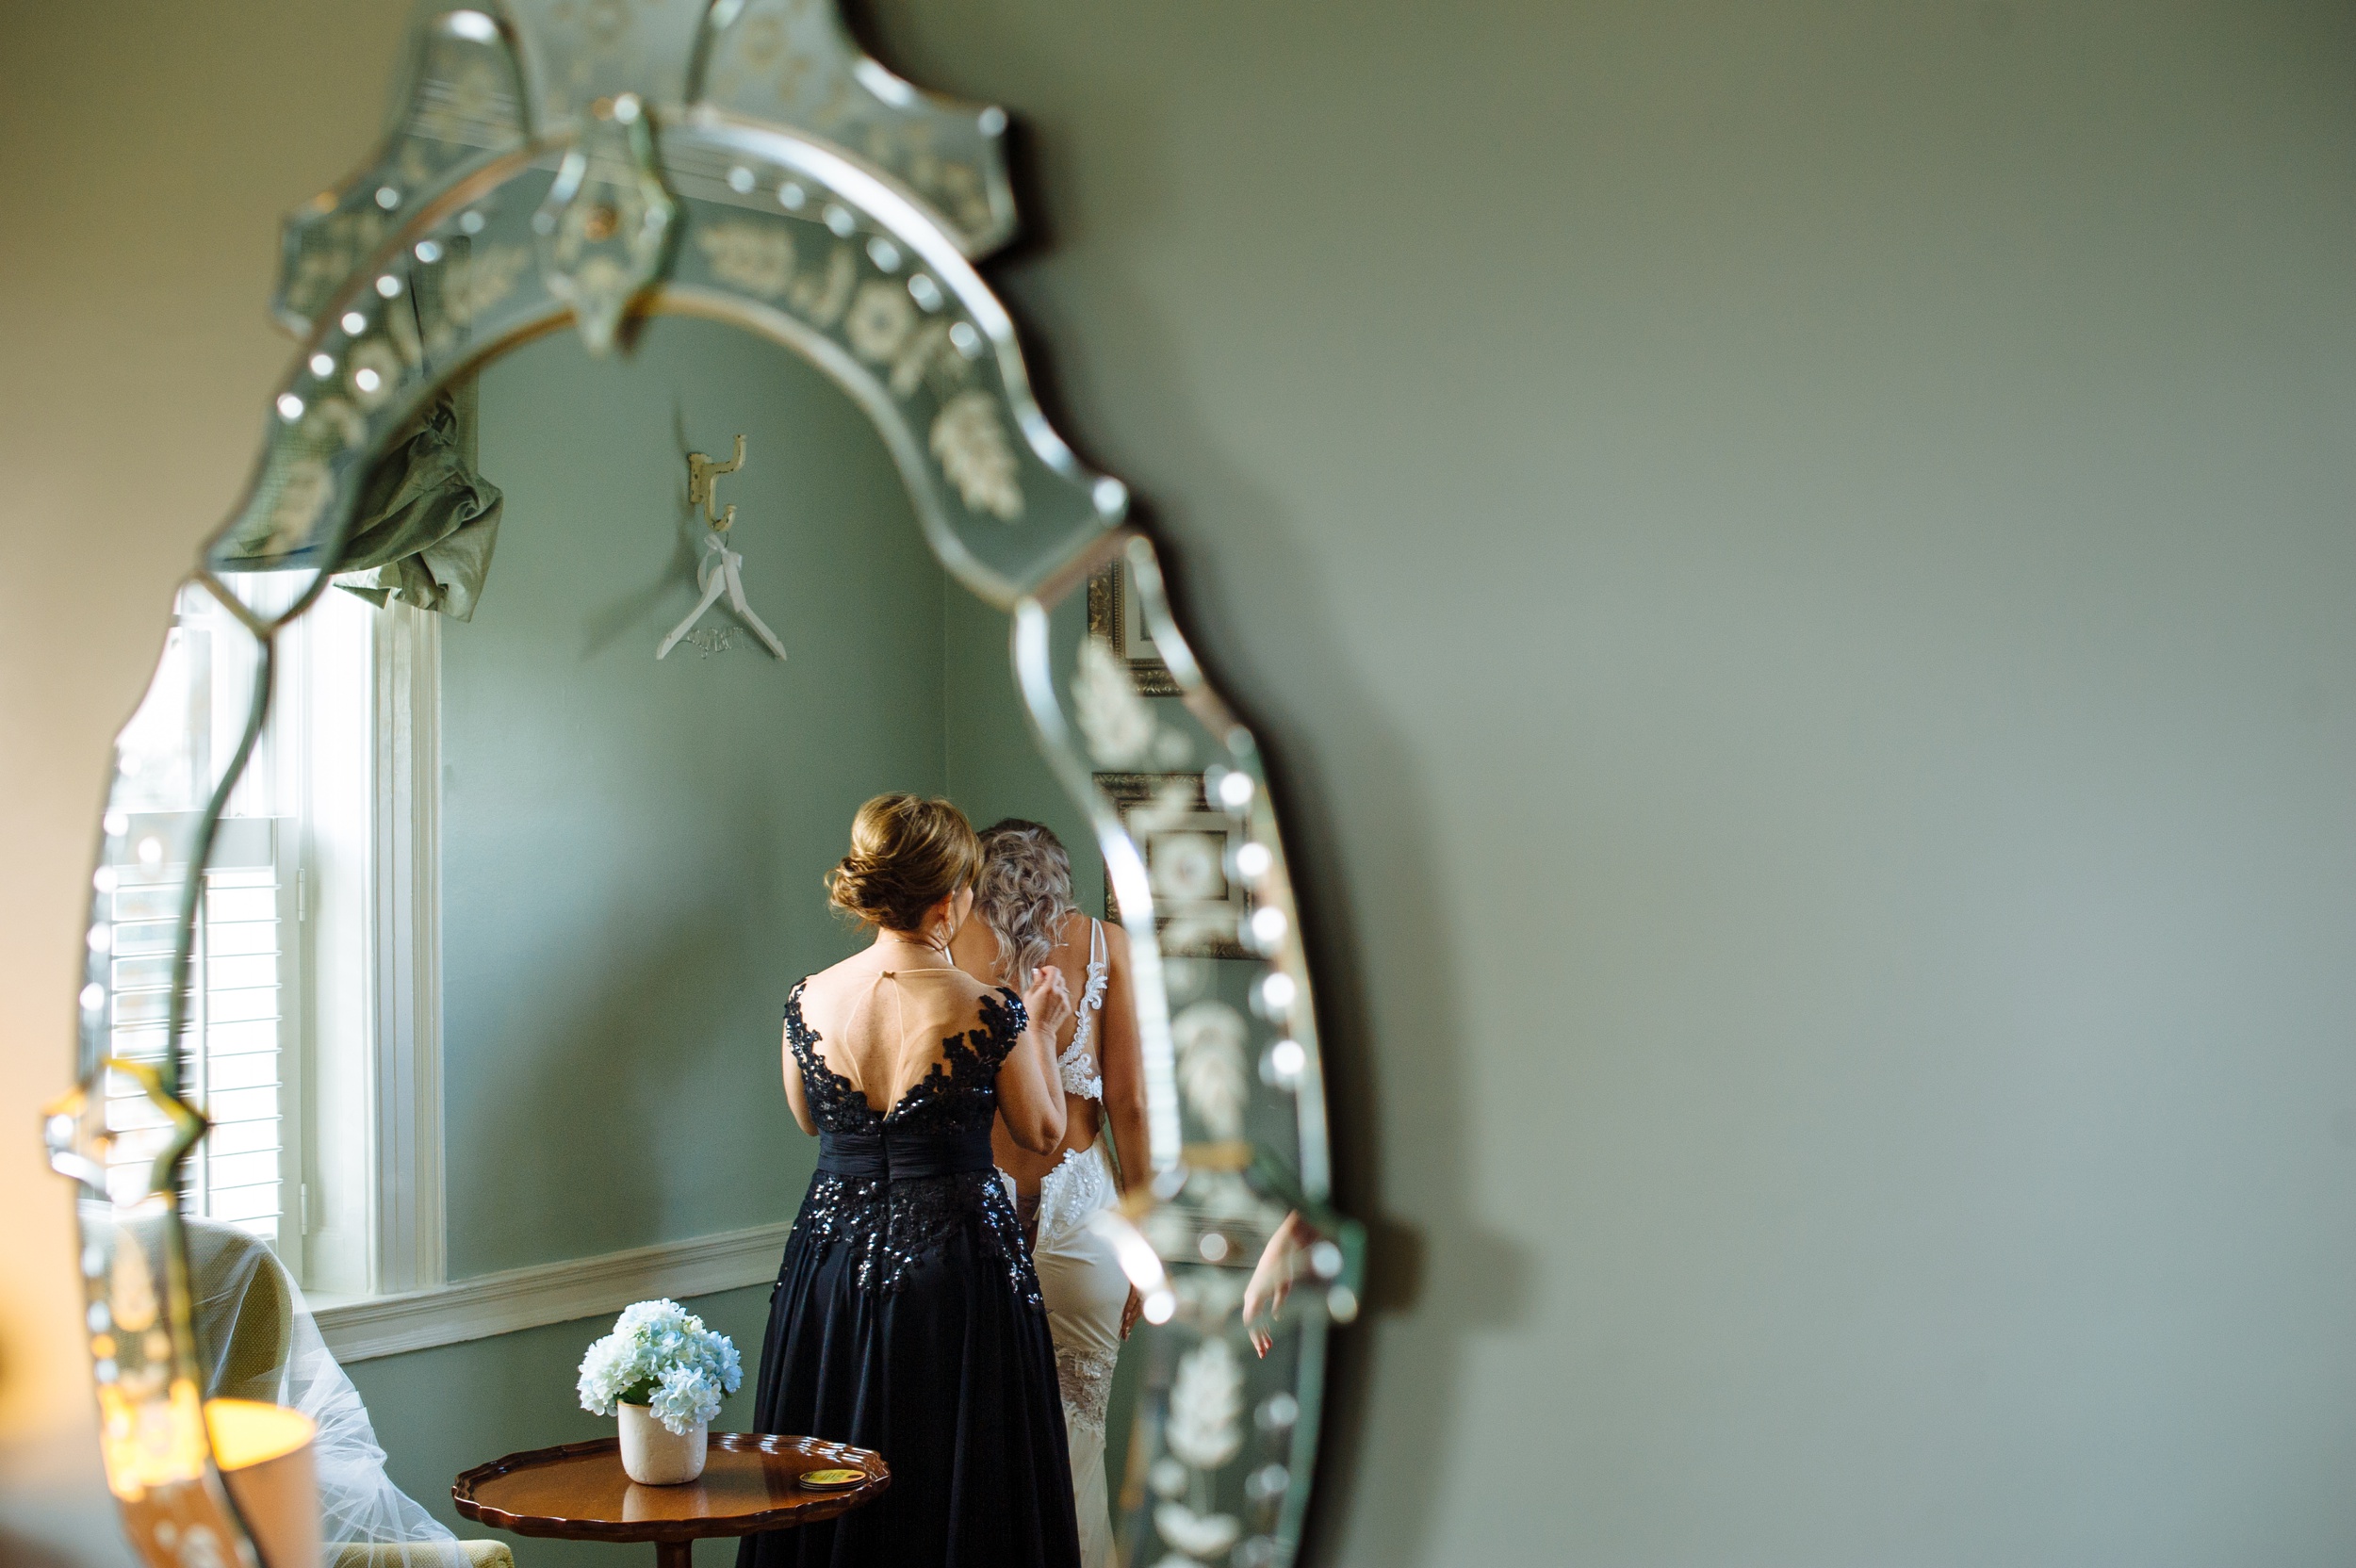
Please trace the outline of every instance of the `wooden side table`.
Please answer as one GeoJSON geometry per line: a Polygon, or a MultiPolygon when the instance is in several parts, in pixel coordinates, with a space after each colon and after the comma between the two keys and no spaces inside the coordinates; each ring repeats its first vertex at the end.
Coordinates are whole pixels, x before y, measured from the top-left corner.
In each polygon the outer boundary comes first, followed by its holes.
{"type": "Polygon", "coordinates": [[[451,1495],[458,1512],[469,1519],[524,1536],[654,1544],[657,1568],[689,1568],[693,1541],[788,1528],[838,1515],[874,1500],[890,1485],[890,1469],[877,1454],[862,1449],[806,1437],[717,1432],[710,1434],[707,1468],[697,1482],[646,1487],[630,1481],[621,1466],[617,1437],[517,1453],[468,1470],[456,1478],[451,1495]],[[802,1472],[827,1468],[859,1469],[868,1478],[846,1490],[823,1492],[802,1488],[796,1479],[802,1472]]]}

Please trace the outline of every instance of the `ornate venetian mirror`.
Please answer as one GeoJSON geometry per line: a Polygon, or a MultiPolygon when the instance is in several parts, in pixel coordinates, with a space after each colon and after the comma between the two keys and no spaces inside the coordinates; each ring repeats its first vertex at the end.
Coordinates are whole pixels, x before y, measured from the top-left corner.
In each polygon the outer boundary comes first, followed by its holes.
{"type": "Polygon", "coordinates": [[[846,948],[817,888],[859,799],[903,788],[1059,828],[1081,906],[1127,932],[1153,1173],[1103,1217],[1148,1320],[1125,1345],[1106,1455],[1117,1548],[1130,1564],[1289,1562],[1311,1495],[1329,1325],[1356,1314],[1361,1232],[1331,1209],[1321,1054],[1280,815],[1254,737],[1206,680],[1119,482],[1088,469],[1041,415],[1011,320],[975,267],[1015,230],[1002,111],[924,94],[862,55],[824,0],[512,0],[420,17],[396,131],[368,168],[288,220],[275,311],[303,343],[273,401],[252,488],[176,597],[167,652],[118,749],[96,868],[75,1086],[47,1119],[51,1162],[83,1187],[83,1268],[107,1478],[148,1561],[270,1567],[222,1483],[204,1403],[224,1386],[191,1310],[206,1236],[241,1232],[303,1283],[344,1347],[395,1348],[478,1279],[565,1268],[573,1318],[614,1308],[643,1282],[629,1262],[654,1242],[712,1261],[774,1252],[810,1157],[775,1094],[777,1000],[846,948]],[[1289,1284],[1281,1315],[1245,1321],[1255,1266],[1289,1284]],[[563,1129],[526,1158],[515,1127],[563,1129]]]}

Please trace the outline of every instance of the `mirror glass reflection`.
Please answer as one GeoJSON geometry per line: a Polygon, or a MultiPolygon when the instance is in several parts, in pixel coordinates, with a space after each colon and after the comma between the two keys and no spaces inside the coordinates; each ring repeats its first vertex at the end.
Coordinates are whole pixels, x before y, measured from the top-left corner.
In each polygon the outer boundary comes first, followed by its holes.
{"type": "Polygon", "coordinates": [[[813,1152],[789,1123],[779,1093],[778,1015],[790,987],[865,943],[827,905],[824,877],[845,855],[853,814],[864,800],[894,790],[955,800],[976,826],[1011,815],[1049,824],[1073,854],[1078,885],[1102,886],[1088,824],[1039,760],[1008,674],[1006,619],[950,581],[924,544],[881,439],[851,401],[798,357],[718,322],[657,317],[626,358],[592,363],[572,334],[553,334],[490,363],[479,380],[481,469],[506,496],[491,578],[473,621],[441,626],[441,984],[451,1277],[776,1222],[800,1202],[813,1152]],[[655,650],[695,605],[710,526],[685,498],[691,451],[726,459],[743,433],[744,466],[714,482],[746,603],[785,646],[779,661],[722,598],[659,662],[655,650]],[[567,1129],[562,1141],[502,1137],[516,1124],[567,1129]]]}
{"type": "MultiPolygon", "coordinates": [[[[712,1425],[751,1430],[777,1261],[826,1153],[794,1123],[810,1108],[778,1017],[795,982],[881,949],[827,897],[862,803],[894,792],[949,803],[988,843],[974,901],[933,932],[980,991],[1054,982],[1042,1070],[1064,1102],[1057,1127],[1013,1137],[1003,1117],[981,1166],[1043,1289],[1087,1561],[1182,1548],[1275,1561],[1305,1499],[1325,1321],[1355,1313],[1327,1211],[1321,1084],[1283,851],[1252,737],[1194,678],[1141,539],[1009,618],[955,582],[925,542],[885,440],[854,401],[799,355],[716,319],[657,315],[602,362],[565,331],[515,344],[440,394],[377,466],[341,573],[235,571],[184,592],[154,691],[123,737],[94,928],[91,1051],[109,1055],[107,1180],[121,1212],[175,1223],[150,1188],[154,1161],[179,1133],[138,1072],[175,1073],[212,1123],[183,1178],[201,1396],[227,1394],[245,1361],[286,1369],[313,1343],[352,1366],[317,1385],[371,1416],[386,1454],[368,1506],[417,1527],[386,1478],[445,1515],[450,1476],[490,1456],[611,1431],[557,1393],[621,1298],[676,1294],[737,1342],[747,1378],[712,1425]],[[194,903],[177,1051],[171,1050],[174,921],[194,903]],[[1129,1256],[1092,1215],[1114,1206],[1141,1222],[1152,1251],[1129,1256]],[[1043,752],[1011,667],[1020,661],[1057,746],[1043,752]],[[1155,939],[1137,949],[1121,924],[1123,886],[1155,939]],[[418,1380],[480,1397],[465,1419],[418,1380]],[[280,1273],[310,1314],[265,1301],[280,1273]]],[[[123,1360],[121,1387],[168,1376],[123,1360]]]]}
{"type": "MultiPolygon", "coordinates": [[[[501,1432],[404,1424],[352,1312],[390,1292],[697,1243],[734,1260],[724,1289],[690,1298],[739,1344],[748,1378],[714,1425],[750,1429],[769,1275],[820,1151],[794,1125],[780,1078],[780,1004],[797,981],[865,950],[874,937],[827,904],[860,803],[892,791],[951,801],[976,828],[1008,818],[1055,879],[994,908],[1047,927],[1097,1042],[1072,1061],[1067,1135],[1003,1157],[1030,1243],[1091,1254],[1111,1311],[1059,1369],[1079,1382],[1097,1556],[1110,1538],[1103,1431],[1126,1414],[1112,1387],[1132,1295],[1107,1250],[1057,1209],[1057,1168],[1086,1148],[1091,1204],[1142,1181],[1147,1152],[1125,937],[1104,927],[1105,875],[1089,820],[1041,757],[1010,674],[1010,621],[949,579],[924,539],[891,456],[867,416],[803,358],[719,321],[663,316],[645,321],[627,354],[597,362],[567,331],[512,347],[436,406],[449,451],[466,471],[474,549],[341,577],[277,635],[272,709],[214,842],[192,967],[205,1006],[183,1038],[189,1081],[216,1124],[184,1202],[200,1235],[225,1225],[263,1241],[293,1274],[379,1413],[394,1478],[431,1500],[466,1462],[607,1429],[551,1429],[544,1416],[566,1350],[478,1369],[543,1418],[501,1432]],[[1131,1135],[1122,1151],[1102,1108],[1108,1075],[1131,1135]]],[[[388,514],[446,505],[447,475],[370,487],[388,514]]],[[[195,595],[174,645],[200,662],[217,603],[195,595]]],[[[979,971],[1005,966],[976,920],[956,956],[979,971]]],[[[1087,605],[1076,592],[1054,617],[1067,648],[1084,638],[1087,605]]],[[[215,684],[251,678],[252,655],[208,665],[215,684]]],[[[270,574],[240,574],[239,599],[267,594],[270,574]]]]}

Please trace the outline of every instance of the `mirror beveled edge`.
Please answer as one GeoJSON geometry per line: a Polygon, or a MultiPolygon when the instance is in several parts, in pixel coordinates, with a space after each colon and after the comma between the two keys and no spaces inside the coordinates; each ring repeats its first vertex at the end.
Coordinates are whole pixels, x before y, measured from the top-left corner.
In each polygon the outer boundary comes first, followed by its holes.
{"type": "MultiPolygon", "coordinates": [[[[82,1254],[105,1468],[135,1548],[152,1563],[262,1562],[213,1462],[202,1410],[178,1184],[206,1125],[177,1082],[197,907],[213,835],[268,716],[273,636],[324,591],[373,459],[440,387],[513,345],[572,324],[602,353],[653,313],[712,316],[802,353],[859,401],[885,438],[934,553],[960,583],[1010,616],[1012,671],[1040,748],[1067,792],[1088,808],[1135,957],[1155,1183],[1104,1217],[1128,1270],[1159,1307],[1115,1523],[1126,1560],[1193,1560],[1206,1539],[1242,1568],[1292,1561],[1313,1494],[1328,1326],[1357,1315],[1365,1233],[1334,1209],[1315,999],[1277,811],[1255,737],[1212,686],[1169,609],[1152,540],[1125,522],[1126,488],[1082,465],[1036,405],[1009,315],[971,265],[1014,231],[1001,110],[923,94],[862,55],[831,8],[772,0],[654,0],[614,34],[592,37],[544,0],[419,10],[394,130],[368,164],[287,219],[274,312],[305,340],[279,391],[248,494],[188,580],[252,640],[253,680],[202,809],[162,851],[176,915],[165,1049],[145,1061],[115,1054],[111,958],[93,942],[82,990],[75,1086],[43,1116],[50,1163],[83,1187],[82,1254]],[[1048,612],[1117,572],[1165,675],[1151,701],[1092,634],[1074,668],[1057,666],[1048,612]],[[1150,850],[1158,829],[1204,821],[1225,835],[1234,923],[1205,939],[1203,911],[1159,906],[1150,850]],[[1259,1243],[1293,1214],[1317,1237],[1270,1360],[1247,1361],[1238,1302],[1259,1243]],[[142,1095],[154,1124],[144,1182],[108,1184],[107,1084],[142,1095]],[[1190,995],[1200,962],[1164,950],[1209,939],[1257,965],[1245,1008],[1190,995]],[[297,575],[285,610],[257,610],[223,580],[253,567],[297,575]],[[1284,1109],[1280,1148],[1244,1131],[1262,1099],[1284,1109]],[[1158,781],[1117,801],[1113,780],[1158,781]]],[[[109,799],[93,884],[108,881],[129,826],[109,799]]]]}

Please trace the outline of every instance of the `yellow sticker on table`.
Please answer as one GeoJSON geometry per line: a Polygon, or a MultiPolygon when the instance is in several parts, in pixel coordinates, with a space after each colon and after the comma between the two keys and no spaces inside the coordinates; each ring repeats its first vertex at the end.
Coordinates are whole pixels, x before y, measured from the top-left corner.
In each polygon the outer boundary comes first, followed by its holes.
{"type": "Polygon", "coordinates": [[[867,1478],[863,1471],[846,1468],[825,1468],[801,1473],[798,1478],[802,1486],[817,1489],[835,1489],[851,1487],[859,1484],[867,1478]]]}

